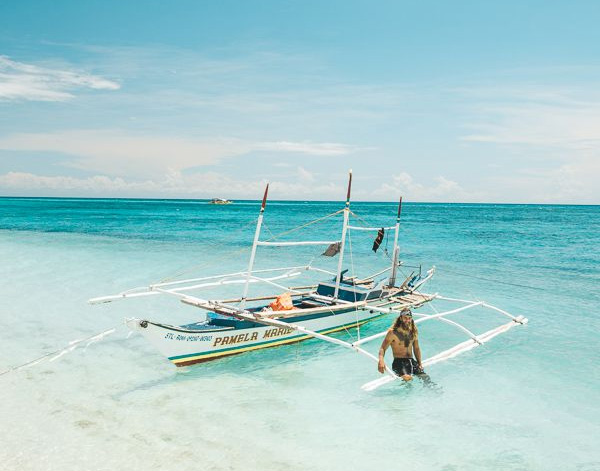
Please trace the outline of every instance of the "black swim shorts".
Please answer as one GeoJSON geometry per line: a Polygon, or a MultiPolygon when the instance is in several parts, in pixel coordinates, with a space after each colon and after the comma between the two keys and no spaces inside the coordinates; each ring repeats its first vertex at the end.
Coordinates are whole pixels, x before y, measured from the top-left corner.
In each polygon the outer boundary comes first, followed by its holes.
{"type": "Polygon", "coordinates": [[[421,369],[419,369],[418,364],[415,359],[411,358],[395,358],[392,365],[393,370],[398,376],[418,374],[422,374],[425,372],[421,369]]]}

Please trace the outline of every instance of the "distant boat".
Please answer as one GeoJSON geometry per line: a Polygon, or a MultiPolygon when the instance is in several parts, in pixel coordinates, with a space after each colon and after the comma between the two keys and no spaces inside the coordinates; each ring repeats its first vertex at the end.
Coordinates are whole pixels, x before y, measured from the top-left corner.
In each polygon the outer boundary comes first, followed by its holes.
{"type": "Polygon", "coordinates": [[[209,204],[213,204],[222,205],[229,204],[233,203],[233,201],[225,199],[217,198],[213,198],[209,203],[209,204]]]}

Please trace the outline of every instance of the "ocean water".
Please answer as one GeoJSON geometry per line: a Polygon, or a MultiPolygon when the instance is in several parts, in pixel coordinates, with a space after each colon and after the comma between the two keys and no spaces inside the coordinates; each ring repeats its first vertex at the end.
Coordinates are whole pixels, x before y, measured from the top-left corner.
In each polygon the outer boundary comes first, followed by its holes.
{"type": "MultiPolygon", "coordinates": [[[[315,340],[245,354],[177,370],[137,334],[129,335],[122,321],[128,315],[176,324],[202,319],[204,313],[169,298],[157,297],[90,306],[87,299],[162,280],[245,270],[260,203],[247,200],[226,206],[212,206],[198,200],[0,199],[0,372],[114,326],[118,331],[95,344],[79,348],[59,358],[0,376],[0,470],[11,470],[319,470],[417,469],[422,470],[600,470],[600,321],[600,206],[573,206],[446,204],[405,204],[400,239],[404,273],[435,265],[438,272],[424,291],[487,302],[530,319],[528,326],[515,328],[479,348],[428,368],[432,383],[391,384],[367,394],[359,385],[378,377],[373,363],[354,353],[315,340]]],[[[339,202],[273,202],[266,207],[264,237],[270,237],[342,208],[339,202]]],[[[338,261],[321,258],[317,247],[260,248],[257,267],[312,264],[332,269],[338,261]]],[[[349,273],[370,274],[389,261],[383,249],[392,245],[388,237],[376,255],[370,250],[374,234],[352,233],[351,254],[345,258],[349,273]]],[[[434,322],[420,325],[420,342],[425,358],[464,339],[453,328],[434,322]]],[[[385,203],[352,203],[352,210],[371,225],[394,225],[396,205],[385,203]]],[[[286,236],[290,239],[338,239],[341,217],[337,215],[286,236]]],[[[481,331],[506,320],[476,308],[456,318],[481,331]]],[[[393,319],[383,318],[360,329],[363,336],[386,329],[393,319]]],[[[215,297],[237,296],[240,287],[213,292],[215,297]]],[[[337,334],[350,341],[356,331],[337,334]]],[[[451,306],[437,302],[437,310],[451,306]]]]}

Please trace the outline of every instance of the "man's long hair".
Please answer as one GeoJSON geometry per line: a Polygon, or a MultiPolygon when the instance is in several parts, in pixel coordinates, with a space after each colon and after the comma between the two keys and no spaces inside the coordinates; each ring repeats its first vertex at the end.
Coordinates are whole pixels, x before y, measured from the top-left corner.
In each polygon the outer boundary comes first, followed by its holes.
{"type": "Polygon", "coordinates": [[[396,333],[398,328],[400,330],[405,341],[405,344],[408,348],[408,342],[412,342],[416,339],[418,334],[418,330],[416,326],[412,317],[411,317],[407,327],[404,326],[406,325],[401,321],[402,313],[395,321],[392,328],[396,333]]]}

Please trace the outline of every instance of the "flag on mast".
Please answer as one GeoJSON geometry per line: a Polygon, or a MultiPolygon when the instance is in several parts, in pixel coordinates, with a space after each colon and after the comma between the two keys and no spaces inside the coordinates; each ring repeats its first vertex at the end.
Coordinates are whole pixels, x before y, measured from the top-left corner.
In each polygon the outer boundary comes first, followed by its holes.
{"type": "Polygon", "coordinates": [[[378,233],[374,241],[372,249],[376,253],[380,245],[383,240],[385,232],[385,229],[382,227],[383,228],[379,229],[378,233]]]}

